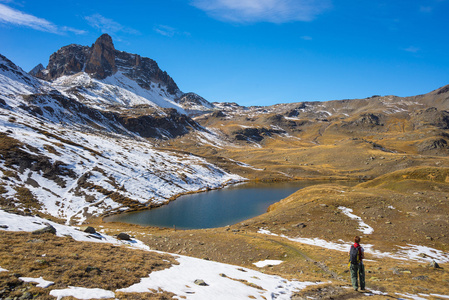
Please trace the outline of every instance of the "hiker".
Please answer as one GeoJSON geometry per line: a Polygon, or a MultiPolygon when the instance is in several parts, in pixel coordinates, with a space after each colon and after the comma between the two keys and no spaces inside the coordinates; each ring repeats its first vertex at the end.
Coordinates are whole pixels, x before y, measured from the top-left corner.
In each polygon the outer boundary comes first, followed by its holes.
{"type": "Polygon", "coordinates": [[[350,247],[349,255],[351,279],[352,285],[355,291],[357,291],[359,286],[358,285],[358,277],[360,281],[360,290],[365,290],[365,274],[363,262],[364,256],[364,250],[362,246],[361,248],[360,241],[360,236],[355,236],[354,240],[354,244],[350,247]]]}

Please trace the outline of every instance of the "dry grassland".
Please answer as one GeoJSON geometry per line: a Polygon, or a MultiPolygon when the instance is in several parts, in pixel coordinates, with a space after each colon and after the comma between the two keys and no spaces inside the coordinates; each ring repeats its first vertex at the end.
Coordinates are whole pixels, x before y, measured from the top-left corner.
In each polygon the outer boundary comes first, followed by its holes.
{"type": "MultiPolygon", "coordinates": [[[[139,282],[141,278],[147,277],[151,272],[168,268],[173,264],[178,264],[171,256],[102,243],[78,242],[69,237],[65,238],[57,237],[51,234],[34,235],[30,233],[20,232],[21,233],[1,231],[0,236],[0,266],[10,271],[0,273],[0,291],[4,290],[2,297],[22,296],[24,286],[33,286],[20,281],[16,277],[29,277],[38,278],[42,276],[45,280],[53,281],[54,285],[47,289],[33,288],[28,289],[34,295],[39,295],[40,299],[45,299],[51,289],[62,289],[71,286],[106,289],[114,291],[139,282]]],[[[120,299],[165,299],[159,297],[166,296],[168,300],[172,298],[166,293],[157,295],[144,295],[144,298],[127,298],[129,295],[122,295],[120,299]]],[[[51,297],[47,299],[55,299],[51,297]]]]}

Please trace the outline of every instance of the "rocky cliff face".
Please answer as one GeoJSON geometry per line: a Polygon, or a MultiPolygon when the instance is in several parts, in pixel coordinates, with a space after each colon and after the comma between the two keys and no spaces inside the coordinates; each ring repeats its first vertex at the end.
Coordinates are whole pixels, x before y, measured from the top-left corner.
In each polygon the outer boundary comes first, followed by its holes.
{"type": "Polygon", "coordinates": [[[115,51],[115,55],[116,57],[115,62],[118,69],[129,78],[136,81],[142,88],[150,89],[152,81],[160,86],[164,85],[168,94],[175,95],[180,92],[178,86],[170,76],[166,72],[161,70],[156,62],[152,59],[135,54],[119,51],[115,51]]]}
{"type": "Polygon", "coordinates": [[[115,63],[115,53],[116,51],[113,44],[112,39],[109,35],[105,34],[99,37],[95,43],[91,48],[90,55],[89,59],[85,65],[85,72],[90,74],[95,78],[99,79],[103,79],[114,74],[117,70],[115,63]]]}
{"type": "Polygon", "coordinates": [[[181,95],[179,88],[172,78],[166,72],[161,70],[155,61],[149,58],[116,50],[111,37],[106,34],[102,34],[91,47],[73,44],[63,47],[50,56],[49,63],[46,69],[37,71],[35,76],[42,79],[50,81],[65,75],[72,75],[82,71],[86,72],[95,79],[103,79],[114,74],[119,71],[131,79],[136,81],[142,88],[151,89],[151,83],[155,83],[162,87],[171,95],[181,95]]]}

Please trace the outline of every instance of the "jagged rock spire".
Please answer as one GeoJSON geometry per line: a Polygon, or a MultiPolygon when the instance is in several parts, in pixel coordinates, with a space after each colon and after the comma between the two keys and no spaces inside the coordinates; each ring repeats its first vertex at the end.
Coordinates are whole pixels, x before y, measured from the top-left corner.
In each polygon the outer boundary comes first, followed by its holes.
{"type": "Polygon", "coordinates": [[[107,34],[102,34],[96,41],[92,48],[91,56],[86,64],[85,68],[85,72],[89,73],[95,78],[99,79],[103,79],[115,73],[117,69],[115,65],[115,50],[113,42],[111,37],[107,34]]]}

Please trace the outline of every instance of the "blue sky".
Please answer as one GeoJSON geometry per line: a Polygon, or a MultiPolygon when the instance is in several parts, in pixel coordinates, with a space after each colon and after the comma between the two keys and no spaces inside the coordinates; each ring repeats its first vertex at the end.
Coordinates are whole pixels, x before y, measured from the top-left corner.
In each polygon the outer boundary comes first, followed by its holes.
{"type": "Polygon", "coordinates": [[[77,0],[70,1],[0,0],[0,52],[27,71],[39,63],[46,65],[50,55],[61,47],[73,43],[90,46],[102,33],[109,33],[113,38],[116,49],[142,55],[156,60],[161,68],[174,78],[183,92],[196,92],[210,101],[234,101],[242,105],[268,105],[287,102],[363,98],[374,94],[408,96],[425,93],[449,83],[449,17],[449,0],[379,0],[375,1],[353,0],[172,0],[157,1],[77,0]]]}

